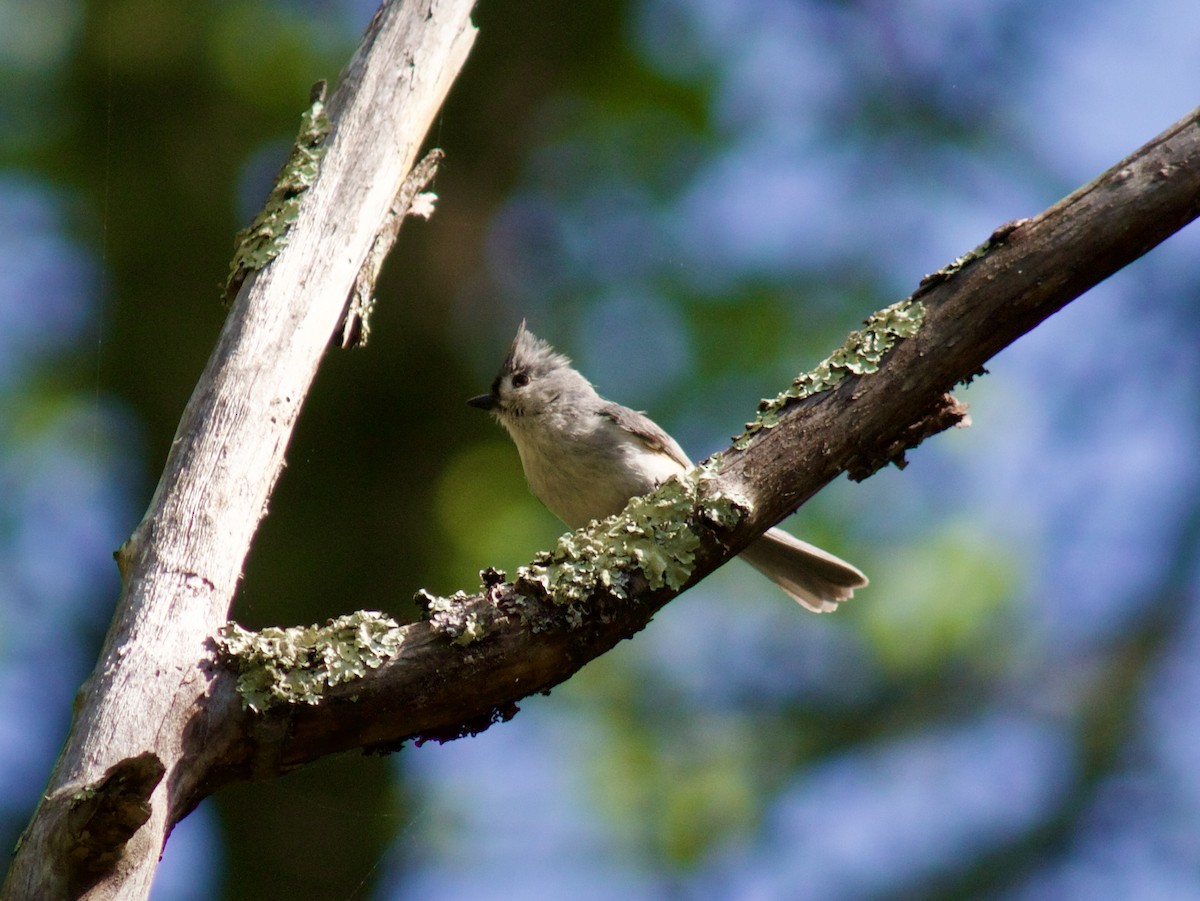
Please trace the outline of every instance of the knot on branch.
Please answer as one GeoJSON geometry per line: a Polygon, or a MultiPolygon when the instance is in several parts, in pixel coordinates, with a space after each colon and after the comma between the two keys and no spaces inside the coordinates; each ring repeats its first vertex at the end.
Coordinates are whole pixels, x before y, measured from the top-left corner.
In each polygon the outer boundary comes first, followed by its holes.
{"type": "Polygon", "coordinates": [[[481,572],[481,592],[477,595],[468,595],[461,590],[448,597],[438,597],[421,588],[413,598],[434,632],[449,638],[455,645],[468,645],[485,637],[498,621],[515,611],[502,609],[499,599],[506,581],[506,573],[491,567],[481,572]]]}
{"type": "Polygon", "coordinates": [[[905,428],[899,435],[873,447],[861,447],[857,455],[844,466],[848,476],[852,481],[862,481],[890,462],[902,469],[907,465],[904,452],[917,446],[925,439],[950,427],[966,428],[971,424],[967,405],[947,392],[941,396],[933,408],[922,417],[905,428]]]}
{"type": "Polygon", "coordinates": [[[165,766],[155,753],[146,752],[113,764],[99,780],[72,794],[67,804],[66,857],[69,873],[68,882],[74,894],[80,894],[110,872],[122,856],[127,842],[150,819],[151,809],[149,799],[165,773],[165,766]]]}

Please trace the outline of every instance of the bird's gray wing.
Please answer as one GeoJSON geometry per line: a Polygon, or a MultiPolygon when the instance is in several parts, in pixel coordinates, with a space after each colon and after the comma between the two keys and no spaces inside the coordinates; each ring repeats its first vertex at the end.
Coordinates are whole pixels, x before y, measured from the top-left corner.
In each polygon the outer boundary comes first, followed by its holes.
{"type": "Polygon", "coordinates": [[[690,468],[692,464],[678,443],[664,430],[644,414],[613,402],[605,402],[599,409],[599,415],[609,419],[622,429],[640,439],[649,449],[665,454],[685,468],[690,468]]]}

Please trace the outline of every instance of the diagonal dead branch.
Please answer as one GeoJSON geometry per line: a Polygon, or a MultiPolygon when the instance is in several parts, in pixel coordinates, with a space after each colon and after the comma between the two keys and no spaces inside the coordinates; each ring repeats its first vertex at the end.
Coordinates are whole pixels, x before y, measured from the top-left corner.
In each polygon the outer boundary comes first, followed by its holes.
{"type": "Polygon", "coordinates": [[[696,491],[688,493],[673,481],[648,498],[636,499],[619,518],[564,536],[555,552],[540,558],[510,581],[489,570],[478,594],[423,599],[431,620],[396,628],[396,653],[349,681],[332,685],[312,704],[278,704],[261,715],[239,708],[235,670],[221,667],[211,687],[227,714],[217,782],[263,773],[266,760],[281,773],[329,753],[351,749],[393,750],[406,741],[467,735],[511,716],[520,698],[551,689],[598,655],[640,630],[665,603],[727,561],[843,471],[864,476],[946,427],[962,423],[966,410],[949,393],[954,386],[978,376],[991,356],[1091,287],[1200,215],[1200,127],[1196,110],[1106,173],[1036,217],[1005,226],[974,252],[922,282],[915,296],[924,310],[918,327],[864,367],[852,346],[830,356],[843,371],[830,378],[830,360],[796,380],[798,385],[821,385],[815,394],[792,388],[762,406],[763,414],[745,435],[693,473],[696,491]],[[653,578],[643,554],[612,548],[602,536],[634,523],[643,532],[657,529],[638,517],[645,504],[665,503],[661,524],[685,522],[693,541],[675,546],[671,562],[686,570],[671,580],[653,578]],[[714,517],[711,503],[724,497],[732,506],[714,517]],[[559,567],[558,576],[537,575],[550,566],[559,567]]]}

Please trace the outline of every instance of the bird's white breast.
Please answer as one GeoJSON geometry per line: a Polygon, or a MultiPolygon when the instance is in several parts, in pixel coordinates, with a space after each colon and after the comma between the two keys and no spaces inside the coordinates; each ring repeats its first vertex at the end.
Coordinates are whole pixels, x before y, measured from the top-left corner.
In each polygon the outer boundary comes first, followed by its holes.
{"type": "Polygon", "coordinates": [[[591,520],[605,517],[620,511],[631,497],[649,492],[671,476],[682,471],[682,467],[667,455],[652,451],[638,438],[600,415],[581,417],[568,423],[551,416],[525,417],[505,423],[518,449],[526,477],[532,491],[547,508],[572,528],[578,528],[591,520]]]}

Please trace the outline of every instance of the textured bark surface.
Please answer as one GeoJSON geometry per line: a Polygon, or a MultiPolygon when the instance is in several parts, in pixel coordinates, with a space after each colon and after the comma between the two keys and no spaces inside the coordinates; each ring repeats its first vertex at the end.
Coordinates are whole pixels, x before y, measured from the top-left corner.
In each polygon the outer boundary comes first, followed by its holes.
{"type": "Polygon", "coordinates": [[[77,699],[75,721],[38,810],[13,861],[3,893],[4,898],[145,898],[166,836],[196,794],[191,784],[204,769],[204,740],[209,731],[209,639],[226,619],[250,542],[263,515],[304,397],[345,306],[349,290],[473,41],[472,1],[384,3],[329,103],[330,132],[318,180],[303,196],[285,248],[266,268],[247,278],[231,309],[216,348],[183,414],[163,475],[144,519],[122,551],[123,591],[96,669],[77,699]]]}

